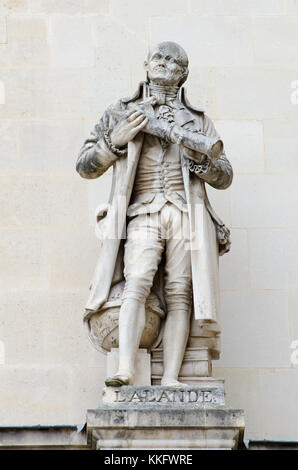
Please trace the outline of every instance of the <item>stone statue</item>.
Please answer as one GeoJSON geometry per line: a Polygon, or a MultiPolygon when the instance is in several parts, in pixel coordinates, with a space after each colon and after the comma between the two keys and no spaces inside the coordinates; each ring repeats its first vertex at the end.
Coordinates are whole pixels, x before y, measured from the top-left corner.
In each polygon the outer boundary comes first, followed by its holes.
{"type": "Polygon", "coordinates": [[[108,108],[81,149],[77,163],[77,171],[83,178],[98,178],[113,165],[113,179],[109,205],[99,207],[97,228],[100,241],[100,252],[86,308],[85,321],[101,339],[103,350],[108,330],[110,345],[119,345],[119,368],[116,374],[106,379],[106,386],[133,385],[136,354],[140,345],[148,348],[163,338],[163,373],[161,386],[180,387],[178,378],[189,334],[191,314],[200,325],[216,322],[218,310],[218,256],[228,251],[230,246],[229,231],[212,209],[206,193],[205,182],[217,189],[226,189],[231,184],[233,175],[231,166],[225,155],[223,144],[211,120],[202,109],[194,107],[188,102],[183,84],[188,77],[188,57],[182,47],[173,42],[163,42],[152,48],[144,64],[147,76],[133,97],[121,99],[108,108]],[[110,307],[118,300],[118,308],[116,318],[110,307]],[[119,328],[119,339],[115,332],[119,328]]]}

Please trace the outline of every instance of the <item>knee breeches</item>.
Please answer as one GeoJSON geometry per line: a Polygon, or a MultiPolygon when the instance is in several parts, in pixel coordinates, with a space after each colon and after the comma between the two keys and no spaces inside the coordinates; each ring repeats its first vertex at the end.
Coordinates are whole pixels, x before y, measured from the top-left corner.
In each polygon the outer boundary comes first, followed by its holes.
{"type": "Polygon", "coordinates": [[[127,237],[124,250],[124,274],[126,282],[122,299],[134,299],[145,302],[150,292],[155,274],[162,257],[163,251],[165,251],[164,280],[164,292],[168,310],[174,309],[179,303],[179,309],[189,310],[192,298],[191,277],[191,262],[189,244],[189,225],[188,214],[179,210],[173,203],[166,203],[160,211],[152,214],[141,214],[131,219],[127,228],[127,237]]]}

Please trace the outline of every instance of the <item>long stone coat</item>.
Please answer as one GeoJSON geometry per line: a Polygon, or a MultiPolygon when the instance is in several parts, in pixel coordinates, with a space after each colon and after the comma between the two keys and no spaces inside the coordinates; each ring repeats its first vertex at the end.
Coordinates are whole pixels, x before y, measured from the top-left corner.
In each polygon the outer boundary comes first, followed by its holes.
{"type": "MultiPolygon", "coordinates": [[[[128,103],[141,101],[148,93],[148,85],[142,81],[136,94],[131,98],[120,100],[108,108],[81,149],[76,168],[79,174],[85,178],[98,178],[113,164],[113,177],[109,203],[99,208],[98,217],[98,232],[100,240],[100,252],[86,307],[85,321],[102,307],[107,300],[112,285],[123,278],[123,242],[126,226],[126,213],[133,187],[138,161],[141,152],[144,135],[141,131],[128,145],[127,156],[117,156],[110,150],[104,138],[104,132],[111,130],[116,123],[120,112],[126,111],[128,103]]],[[[224,154],[204,172],[201,165],[196,165],[186,157],[182,146],[180,152],[186,198],[188,204],[190,225],[192,234],[191,253],[193,292],[193,308],[195,318],[209,322],[217,321],[219,305],[218,256],[228,251],[230,246],[229,231],[213,211],[206,193],[205,182],[218,189],[225,189],[231,184],[233,175],[231,166],[224,154]]],[[[218,136],[211,119],[201,110],[191,106],[185,97],[185,88],[180,88],[179,99],[186,109],[186,121],[178,124],[187,126],[190,121],[197,131],[211,137],[218,136]]]]}

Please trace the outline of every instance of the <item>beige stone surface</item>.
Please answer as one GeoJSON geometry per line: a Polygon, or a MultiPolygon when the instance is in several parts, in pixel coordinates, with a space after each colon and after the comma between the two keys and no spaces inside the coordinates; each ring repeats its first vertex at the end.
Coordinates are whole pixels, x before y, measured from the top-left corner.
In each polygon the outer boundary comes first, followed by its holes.
{"type": "Polygon", "coordinates": [[[155,41],[163,41],[169,38],[174,40],[183,46],[188,52],[191,63],[195,65],[216,67],[227,66],[237,67],[246,66],[252,66],[254,62],[253,49],[253,45],[250,32],[250,20],[244,17],[225,16],[199,17],[188,16],[187,21],[182,17],[176,18],[152,18],[151,23],[151,37],[155,41]]]}
{"type": "Polygon", "coordinates": [[[7,34],[6,21],[4,16],[1,16],[0,19],[0,44],[5,44],[7,41],[7,34]]]}
{"type": "Polygon", "coordinates": [[[297,365],[291,363],[291,344],[298,339],[297,307],[298,301],[297,122],[298,105],[291,101],[292,83],[298,80],[297,53],[297,26],[298,4],[296,0],[215,0],[208,2],[201,0],[152,0],[2,0],[0,10],[0,176],[0,341],[6,352],[0,359],[1,401],[0,421],[2,425],[73,424],[85,422],[87,408],[96,408],[100,402],[107,359],[92,348],[82,324],[82,315],[98,249],[94,231],[95,210],[99,203],[107,201],[111,182],[111,170],[100,180],[84,181],[74,171],[76,156],[83,141],[107,106],[119,98],[132,94],[144,76],[143,65],[148,46],[162,39],[180,41],[189,54],[191,64],[187,92],[192,104],[203,107],[215,122],[235,171],[232,188],[224,192],[208,188],[210,199],[218,214],[232,230],[232,252],[220,259],[221,290],[222,359],[212,362],[217,376],[226,378],[227,402],[234,408],[244,408],[246,416],[246,438],[297,440],[297,365]]]}
{"type": "Polygon", "coordinates": [[[275,229],[273,230],[255,230],[250,233],[250,275],[252,287],[258,289],[293,289],[297,288],[298,278],[298,268],[297,264],[298,248],[298,229],[285,229],[283,230],[275,229]],[[271,255],[274,251],[274,257],[271,255]]]}
{"type": "Polygon", "coordinates": [[[262,122],[253,120],[243,120],[239,121],[229,120],[219,120],[215,122],[216,127],[224,142],[226,152],[232,162],[234,173],[255,174],[264,173],[264,150],[263,127],[262,122]]]}
{"type": "Polygon", "coordinates": [[[297,157],[298,147],[298,135],[297,131],[298,127],[298,116],[296,120],[286,120],[282,119],[266,120],[264,122],[264,139],[265,149],[266,171],[270,173],[287,173],[289,174],[298,172],[298,161],[297,157]]]}
{"type": "Polygon", "coordinates": [[[220,258],[220,285],[222,290],[231,290],[244,289],[249,283],[249,266],[248,243],[248,235],[246,230],[240,229],[232,229],[231,234],[233,242],[233,247],[228,256],[224,256],[220,258]]]}
{"type": "Polygon", "coordinates": [[[222,355],[216,366],[222,367],[290,367],[290,351],[289,322],[287,314],[287,307],[288,301],[287,294],[283,291],[275,290],[248,290],[226,291],[222,292],[221,299],[222,355]]]}
{"type": "Polygon", "coordinates": [[[216,74],[216,112],[215,117],[222,119],[256,119],[261,120],[266,119],[281,118],[288,119],[297,117],[297,110],[291,102],[291,83],[297,79],[298,71],[295,63],[291,63],[291,68],[281,69],[277,67],[262,65],[262,67],[250,67],[218,68],[216,74]]]}
{"type": "MultiPolygon", "coordinates": [[[[10,120],[2,120],[0,123],[0,129],[1,151],[6,157],[6,163],[5,168],[1,171],[5,170],[8,174],[8,172],[13,172],[18,171],[20,162],[18,156],[17,133],[17,127],[16,123],[10,120]]],[[[1,83],[0,86],[1,89],[1,83]]]]}
{"type": "Polygon", "coordinates": [[[297,396],[298,391],[297,374],[297,367],[290,369],[272,369],[260,371],[260,386],[262,391],[268,391],[260,395],[260,411],[262,422],[262,434],[265,439],[298,441],[297,421],[298,417],[297,396]]]}
{"type": "Polygon", "coordinates": [[[270,229],[275,228],[297,227],[298,221],[297,203],[298,191],[298,176],[294,173],[290,175],[238,175],[235,179],[231,188],[231,204],[232,226],[240,228],[246,227],[253,228],[267,228],[270,237],[270,229]]]}
{"type": "MultiPolygon", "coordinates": [[[[58,14],[72,15],[81,14],[108,14],[109,4],[108,0],[65,0],[62,2],[59,0],[27,0],[28,4],[28,10],[33,13],[58,14]]],[[[10,0],[8,2],[12,2],[17,0],[10,0]]],[[[19,1],[27,1],[25,0],[18,0],[19,1]]]]}
{"type": "Polygon", "coordinates": [[[93,67],[95,63],[95,51],[92,30],[92,25],[90,18],[72,17],[54,15],[50,20],[50,27],[49,25],[50,35],[49,39],[51,46],[51,64],[55,67],[75,67],[73,68],[93,67]]]}
{"type": "Polygon", "coordinates": [[[295,0],[287,0],[286,4],[287,6],[287,13],[291,15],[293,15],[298,14],[298,8],[297,1],[295,0]]]}
{"type": "Polygon", "coordinates": [[[187,91],[187,96],[190,102],[196,102],[198,107],[202,108],[208,115],[213,116],[215,112],[215,103],[216,99],[215,92],[215,76],[216,76],[214,68],[204,67],[197,66],[199,67],[192,66],[188,76],[187,83],[185,86],[187,91]]]}
{"type": "MultiPolygon", "coordinates": [[[[252,17],[258,15],[281,15],[286,13],[286,5],[284,0],[262,0],[261,2],[257,0],[251,0],[248,2],[236,0],[214,0],[211,2],[206,2],[203,0],[191,0],[191,11],[199,15],[247,15],[252,17]]],[[[288,0],[293,4],[296,0],[288,0]]]]}
{"type": "Polygon", "coordinates": [[[285,66],[292,67],[298,61],[298,53],[296,45],[297,41],[298,17],[287,15],[286,16],[256,17],[253,21],[253,30],[255,57],[256,64],[261,66],[268,65],[273,65],[281,67],[285,66]]]}
{"type": "Polygon", "coordinates": [[[0,393],[1,403],[5,403],[6,407],[1,407],[0,418],[2,426],[13,425],[29,425],[44,423],[50,423],[63,424],[71,419],[71,369],[66,366],[26,366],[22,365],[10,366],[5,365],[0,367],[1,385],[1,389],[0,393]]]}
{"type": "Polygon", "coordinates": [[[16,226],[50,226],[52,225],[66,228],[67,225],[76,226],[83,223],[87,220],[88,216],[86,212],[87,206],[87,192],[86,188],[75,175],[70,176],[54,175],[27,175],[0,176],[1,190],[0,199],[1,203],[0,216],[0,225],[7,226],[11,225],[16,226]],[[60,201],[64,201],[63,205],[60,201]]]}
{"type": "Polygon", "coordinates": [[[3,81],[1,79],[0,82],[0,103],[1,105],[5,104],[6,98],[6,94],[5,85],[3,81]]]}
{"type": "MultiPolygon", "coordinates": [[[[73,176],[74,164],[74,154],[78,152],[86,135],[83,130],[83,123],[80,119],[74,120],[56,120],[45,120],[41,121],[31,120],[21,121],[18,125],[19,133],[18,135],[20,156],[18,162],[18,169],[27,173],[65,173],[73,176]]],[[[12,123],[3,122],[3,130],[0,131],[7,142],[10,136],[8,145],[16,147],[16,130],[12,123]]],[[[16,151],[14,152],[9,152],[10,157],[15,156],[14,167],[16,167],[16,151]]]]}
{"type": "Polygon", "coordinates": [[[19,15],[17,16],[7,16],[6,20],[7,28],[7,39],[6,44],[0,44],[0,67],[41,66],[47,65],[49,60],[49,49],[47,41],[47,31],[46,18],[37,16],[32,17],[27,15],[19,15]]]}
{"type": "Polygon", "coordinates": [[[245,439],[259,439],[259,437],[263,431],[263,426],[261,414],[261,397],[265,392],[265,390],[261,388],[259,375],[260,375],[259,369],[255,367],[248,368],[244,367],[218,367],[216,363],[214,363],[213,373],[214,377],[225,377],[225,389],[227,400],[227,405],[232,406],[239,409],[243,409],[245,413],[245,439]]]}
{"type": "Polygon", "coordinates": [[[61,70],[52,68],[23,68],[17,69],[13,68],[9,69],[6,68],[1,71],[1,77],[6,89],[6,102],[4,106],[0,106],[0,119],[14,118],[19,119],[37,118],[42,119],[48,118],[53,119],[60,118],[76,118],[81,117],[80,112],[82,108],[81,93],[80,86],[81,82],[79,69],[75,70],[65,69],[61,70]]]}

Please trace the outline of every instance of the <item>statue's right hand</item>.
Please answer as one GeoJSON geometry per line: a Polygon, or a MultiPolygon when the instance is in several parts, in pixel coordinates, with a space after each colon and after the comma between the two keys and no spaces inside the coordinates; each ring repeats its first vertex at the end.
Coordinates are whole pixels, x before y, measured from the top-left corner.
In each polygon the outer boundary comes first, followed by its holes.
{"type": "Polygon", "coordinates": [[[113,145],[120,148],[125,145],[132,140],[143,127],[145,127],[148,122],[148,118],[139,110],[131,110],[126,116],[117,123],[110,135],[110,139],[113,145]]]}

